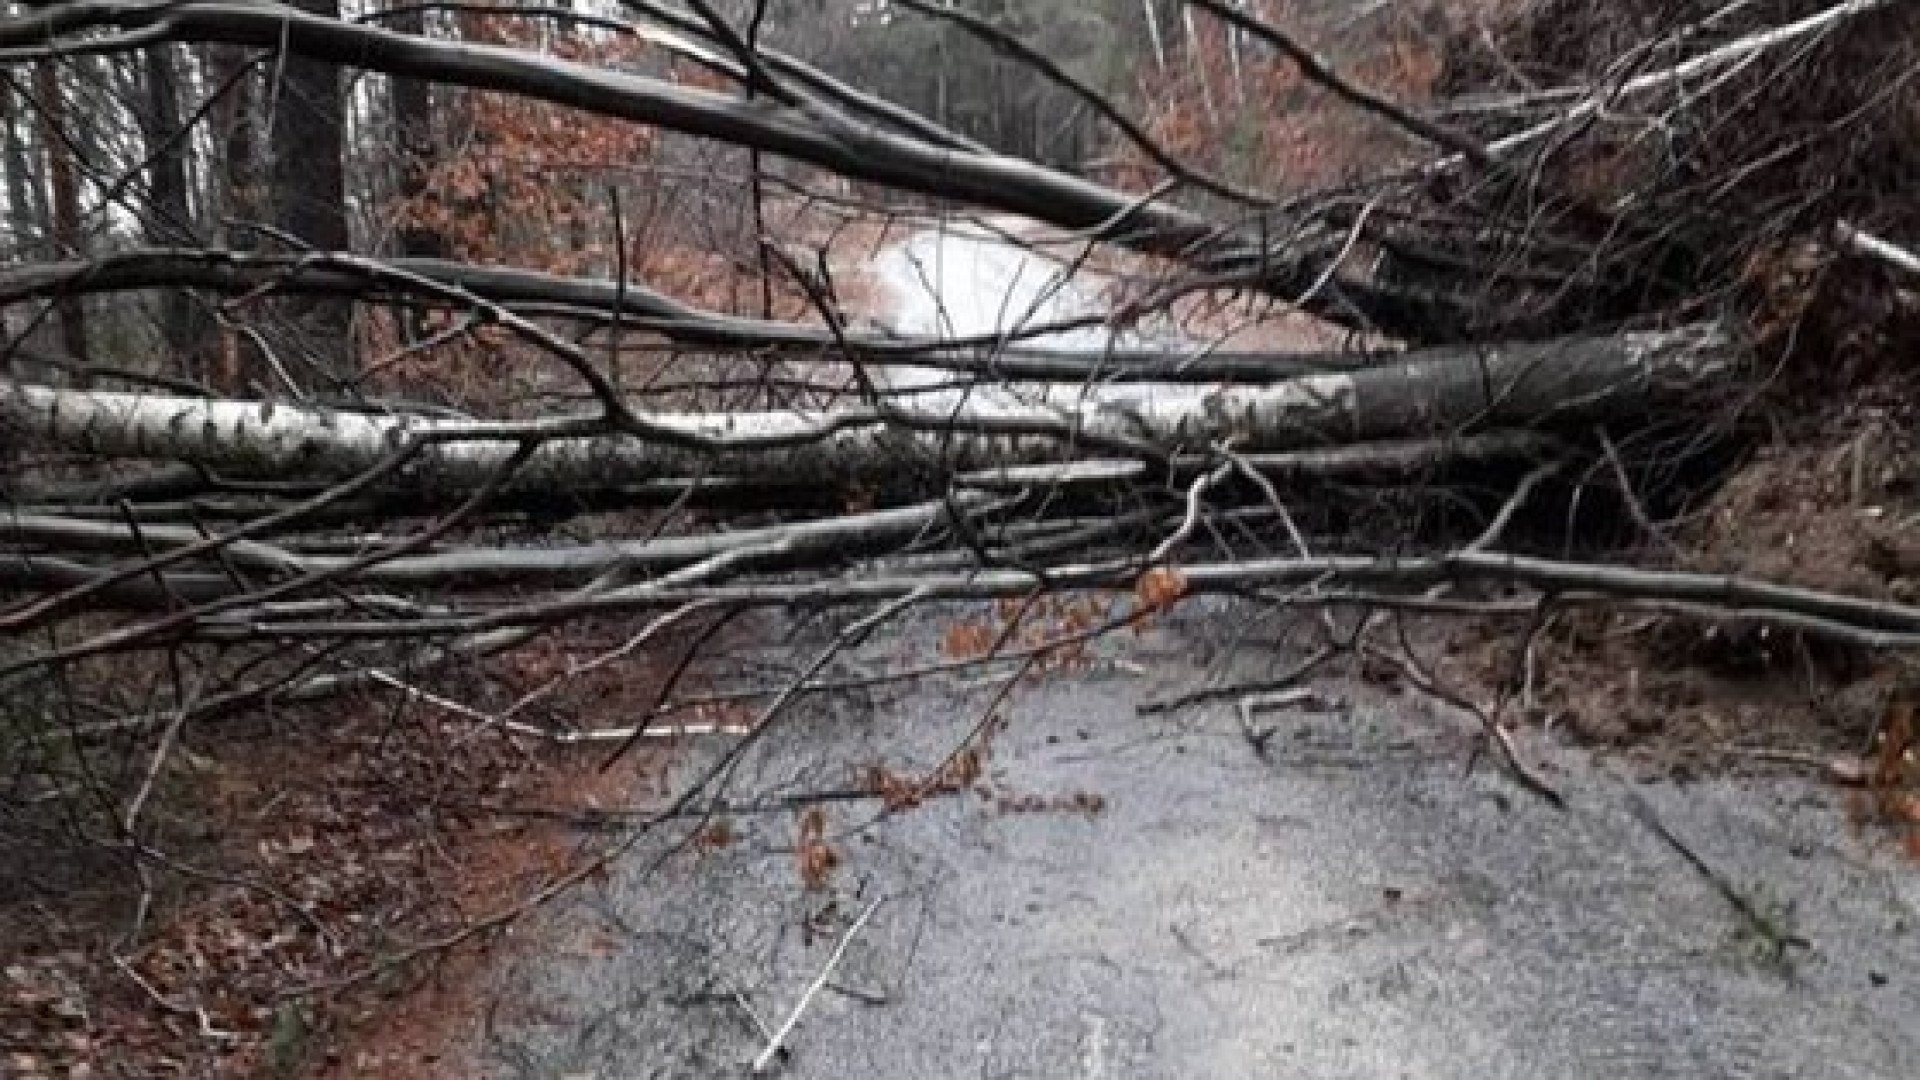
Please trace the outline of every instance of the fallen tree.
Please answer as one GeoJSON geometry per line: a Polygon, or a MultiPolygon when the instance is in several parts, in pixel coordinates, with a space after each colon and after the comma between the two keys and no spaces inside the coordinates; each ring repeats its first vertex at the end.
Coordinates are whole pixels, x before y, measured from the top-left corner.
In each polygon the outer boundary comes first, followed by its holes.
{"type": "Polygon", "coordinates": [[[938,19],[1013,57],[1114,125],[1114,154],[1077,173],[943,127],[761,38],[758,10],[731,21],[709,3],[336,15],[266,0],[80,0],[0,18],[0,64],[88,74],[84,137],[0,147],[0,197],[16,215],[40,207],[29,158],[67,154],[95,186],[90,215],[62,215],[1,265],[0,691],[28,704],[0,722],[0,752],[22,761],[19,806],[92,788],[87,833],[151,873],[158,835],[144,810],[184,746],[252,724],[277,734],[341,701],[454,716],[470,736],[623,746],[716,703],[748,709],[702,730],[750,744],[799,697],[934,675],[1027,673],[1202,595],[1286,615],[1316,646],[1291,679],[1335,658],[1396,665],[1404,680],[1474,714],[1521,784],[1550,796],[1513,744],[1507,688],[1454,693],[1418,662],[1402,618],[1470,617],[1511,629],[1524,667],[1541,627],[1566,610],[1621,609],[1863,651],[1920,644],[1920,606],[1765,578],[1688,555],[1682,519],[1750,435],[1755,403],[1803,393],[1832,345],[1898,341],[1920,218],[1878,203],[1897,185],[1860,161],[1871,152],[1901,171],[1912,6],[1872,0],[1677,6],[1626,38],[1553,39],[1558,1],[1437,63],[1417,101],[1376,88],[1251,5],[1194,2],[1228,37],[1247,110],[1264,109],[1254,56],[1299,100],[1382,136],[1390,149],[1298,183],[1287,166],[1180,141],[1182,120],[1099,90],[993,20],[945,5],[829,5],[843,18],[938,19]],[[277,107],[260,72],[294,62],[365,75],[341,116],[358,133],[355,242],[315,247],[250,204],[247,118],[277,107]],[[759,680],[730,669],[725,628],[759,610],[829,626],[825,648],[759,680]],[[967,632],[896,672],[836,670],[846,647],[932,604],[967,632]],[[575,723],[543,703],[643,654],[666,669],[656,693],[609,723],[575,723]],[[170,124],[112,99],[108,88],[148,85],[116,67],[163,45],[205,46],[170,124]],[[905,234],[923,242],[928,314],[896,323],[862,275],[905,234]],[[937,263],[985,244],[1009,279],[962,298],[937,263]],[[641,160],[574,168],[610,125],[653,132],[641,160]],[[500,201],[517,150],[562,208],[549,215],[500,201]],[[352,341],[313,341],[299,310],[320,303],[353,312],[352,341]],[[241,174],[186,200],[163,163],[202,154],[183,175],[241,174]],[[1838,84],[1829,73],[1861,57],[1884,76],[1838,84]],[[1758,102],[1798,118],[1777,131],[1754,117],[1758,102]],[[381,142],[436,127],[423,152],[381,142]],[[305,352],[354,355],[347,369],[305,362],[305,352]],[[1803,75],[1833,98],[1788,101],[1803,75]],[[1053,302],[1067,281],[1092,305],[1053,302]]]}
{"type": "MultiPolygon", "coordinates": [[[[176,647],[180,630],[230,611],[274,611],[261,640],[283,638],[299,611],[323,639],[344,605],[374,604],[397,639],[480,632],[443,616],[434,590],[574,589],[538,611],[589,612],[660,574],[763,578],[908,557],[937,568],[1016,569],[1049,587],[1081,578],[1049,571],[1096,551],[1128,574],[1194,559],[1200,535],[1228,520],[1277,526],[1307,556],[1291,500],[1310,499],[1316,522],[1458,475],[1499,532],[1545,474],[1607,476],[1639,513],[1616,443],[1653,424],[1725,423],[1758,370],[1742,312],[1676,302],[1669,261],[1623,269],[1662,223],[1598,210],[1544,159],[1522,173],[1519,157],[1594,122],[1602,87],[1568,87],[1475,107],[1460,124],[1428,118],[1360,85],[1280,29],[1230,7],[1201,6],[1267,45],[1337,101],[1443,155],[1341,194],[1267,202],[1182,164],[1141,127],[1122,123],[1122,135],[1173,174],[1161,190],[1128,192],[995,152],[734,33],[709,10],[638,5],[633,19],[595,22],[733,85],[720,91],[508,45],[353,23],[269,3],[160,5],[91,0],[0,22],[0,59],[115,54],[160,40],[259,45],[317,61],[528,98],[795,159],[867,183],[1029,218],[1148,256],[1172,276],[1123,307],[905,338],[850,321],[830,280],[768,243],[761,264],[813,317],[746,316],[683,300],[626,272],[598,278],[461,258],[144,246],[0,268],[0,308],[31,312],[48,303],[185,290],[209,298],[268,364],[283,394],[221,392],[138,353],[76,359],[37,341],[15,342],[0,393],[0,433],[13,460],[68,463],[9,475],[3,582],[27,594],[0,622],[17,630],[54,624],[102,604],[169,613],[13,664],[49,672],[73,656],[176,647]],[[430,313],[446,328],[367,362],[370,372],[448,347],[477,347],[540,375],[543,404],[424,404],[354,386],[310,387],[242,325],[264,298],[346,300],[362,312],[430,313]],[[1276,293],[1298,311],[1368,332],[1344,350],[1216,349],[1200,338],[1144,347],[1120,331],[1200,293],[1248,286],[1276,293]],[[641,506],[675,516],[694,505],[710,518],[682,534],[568,544],[472,531],[641,506]],[[634,347],[689,373],[664,388],[622,374],[634,347]],[[1051,335],[1078,328],[1104,332],[1107,348],[1062,348],[1051,335]],[[714,529],[733,515],[773,511],[794,520],[714,529]],[[1553,211],[1515,218],[1508,204],[1521,192],[1553,211]],[[804,397],[781,401],[775,371],[804,397]]],[[[1674,88],[1791,61],[1791,48],[1880,19],[1886,5],[1856,1],[1689,48],[1690,23],[1650,46],[1663,60],[1610,89],[1624,102],[1652,101],[1681,116],[1724,99],[1710,92],[1674,99],[1674,88]]],[[[1903,632],[1847,613],[1766,615],[1865,641],[1903,632]]],[[[791,603],[813,594],[772,580],[703,598],[791,603]]],[[[1736,596],[1706,592],[1683,602],[1744,610],[1736,596]]],[[[1033,235],[996,226],[977,235],[1020,246],[1033,235]]],[[[1032,56],[1046,77],[1091,89],[1032,56]]],[[[1563,591],[1511,568],[1516,584],[1563,591]]]]}
{"type": "Polygon", "coordinates": [[[0,421],[12,439],[108,457],[186,462],[236,475],[329,481],[353,477],[403,452],[408,458],[387,482],[439,489],[471,489],[489,481],[525,446],[532,447],[502,486],[589,490],[666,478],[739,476],[797,484],[853,484],[899,472],[904,462],[924,462],[941,475],[1123,452],[1150,462],[1224,446],[1248,454],[1480,429],[1541,428],[1640,417],[1662,408],[1706,405],[1725,394],[1739,367],[1737,345],[1721,327],[1699,326],[1611,337],[1406,354],[1353,370],[1302,376],[1268,386],[1118,390],[1059,387],[1021,392],[984,389],[912,394],[826,410],[685,414],[649,413],[627,422],[590,415],[490,422],[380,415],[286,405],[0,383],[0,421]]]}
{"type": "MultiPolygon", "coordinates": [[[[0,306],[42,299],[189,288],[239,296],[336,296],[372,303],[401,301],[458,309],[495,304],[502,313],[563,318],[603,327],[618,325],[688,349],[750,351],[800,365],[843,365],[850,360],[913,365],[997,380],[1263,383],[1368,365],[1374,353],[1352,349],[1315,353],[1280,350],[1228,350],[1201,346],[1144,348],[1122,343],[1092,353],[1032,342],[1064,330],[1106,325],[1109,315],[1053,321],[997,332],[924,338],[738,316],[697,308],[640,283],[564,276],[519,268],[414,258],[374,259],[341,253],[294,255],[207,249],[146,249],[85,260],[64,260],[0,270],[0,306]]],[[[89,369],[110,377],[113,369],[89,369]]]]}
{"type": "MultiPolygon", "coordinates": [[[[208,245],[138,246],[0,268],[0,307],[29,318],[0,387],[0,427],[11,460],[4,582],[28,594],[0,622],[25,629],[117,602],[176,614],[102,638],[151,651],[169,617],[267,603],[312,604],[317,627],[329,625],[337,588],[410,592],[392,612],[437,610],[433,589],[620,589],[655,574],[771,575],[904,555],[1047,575],[1089,543],[1135,571],[1184,560],[1221,515],[1254,514],[1304,548],[1289,500],[1308,497],[1321,516],[1391,498],[1461,468],[1480,516],[1527,501],[1540,468],[1609,479],[1638,513],[1631,472],[1616,446],[1653,423],[1723,429],[1759,370],[1750,318],[1729,289],[1690,297],[1675,274],[1737,262],[1737,253],[1701,254],[1752,219],[1730,211],[1717,234],[1600,202],[1560,162],[1581,138],[1615,147],[1603,107],[1657,110],[1665,125],[1739,104],[1730,87],[1792,71],[1798,50],[1884,27],[1892,7],[1863,0],[1735,23],[1704,16],[1667,27],[1625,74],[1425,112],[1367,88],[1287,32],[1235,7],[1199,6],[1265,46],[1340,106],[1411,141],[1416,163],[1394,162],[1361,185],[1271,199],[1180,160],[1113,103],[980,20],[957,21],[1097,107],[1169,180],[1153,190],[1127,190],[994,151],[740,34],[710,9],[641,4],[591,26],[704,72],[697,87],[665,67],[643,73],[474,35],[390,28],[276,4],[89,2],[53,5],[0,22],[0,61],[114,56],[159,42],[218,43],[544,103],[786,158],[861,183],[1064,228],[1089,258],[1102,243],[1135,253],[1125,274],[1165,276],[1114,310],[902,338],[850,320],[829,276],[764,235],[754,239],[767,294],[757,317],[678,298],[619,263],[603,278],[472,259],[318,250],[236,250],[208,245]],[[137,350],[76,358],[30,337],[47,304],[184,291],[216,302],[230,351],[253,350],[264,365],[250,387],[216,388],[137,350]],[[1119,332],[1148,316],[1177,325],[1185,298],[1250,286],[1362,337],[1335,351],[1140,345],[1119,332]],[[366,362],[367,379],[325,386],[286,364],[249,323],[274,298],[345,300],[371,322],[387,311],[417,331],[366,362]],[[463,347],[525,371],[540,400],[424,403],[372,390],[373,372],[463,347]],[[686,535],[567,544],[472,531],[648,506],[686,535]],[[1107,331],[1108,348],[1064,348],[1047,335],[1078,327],[1107,331]],[[635,348],[658,357],[656,374],[635,382],[625,369],[635,348]],[[773,511],[797,520],[716,529],[732,515],[773,511]],[[773,316],[776,283],[811,316],[773,316]],[[892,378],[905,364],[945,381],[892,378]],[[694,505],[710,516],[696,527],[675,518],[694,505]],[[1127,529],[1087,527],[1104,510],[1127,529]]],[[[1633,174],[1675,208],[1699,183],[1658,161],[1633,174]]],[[[755,156],[751,189],[757,214],[772,178],[755,156]]],[[[15,665],[52,671],[66,646],[15,665]]],[[[1035,246],[1031,229],[995,230],[1006,244],[1035,246]]],[[[795,191],[819,174],[790,169],[776,178],[795,191]]]]}

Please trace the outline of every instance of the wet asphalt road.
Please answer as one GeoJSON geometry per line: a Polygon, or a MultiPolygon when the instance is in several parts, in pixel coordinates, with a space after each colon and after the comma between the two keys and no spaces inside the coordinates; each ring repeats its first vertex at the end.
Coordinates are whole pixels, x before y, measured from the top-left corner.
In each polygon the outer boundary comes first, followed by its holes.
{"type": "MultiPolygon", "coordinates": [[[[793,1029],[779,1074],[794,1077],[1912,1077],[1920,1073],[1920,874],[1847,824],[1840,791],[1791,777],[1638,784],[1584,750],[1532,738],[1525,745],[1569,801],[1557,811],[1484,764],[1469,772],[1473,727],[1418,698],[1342,682],[1317,686],[1311,699],[1255,717],[1274,732],[1257,754],[1232,701],[1140,717],[1141,698],[1210,679],[1194,634],[1174,626],[1109,645],[1135,667],[1051,677],[1013,693],[981,778],[993,798],[970,792],[888,815],[874,800],[825,803],[829,844],[840,860],[821,890],[802,885],[792,810],[728,815],[735,842],[672,854],[694,823],[648,838],[605,884],[546,911],[517,963],[501,972],[482,1058],[488,1076],[624,1078],[748,1075],[753,1060],[821,971],[845,927],[874,900],[881,902],[793,1029]],[[1805,940],[1780,954],[1761,929],[1633,811],[1636,796],[1777,932],[1805,940]]],[[[996,687],[925,683],[882,694],[811,698],[743,756],[725,788],[736,803],[847,789],[872,764],[912,776],[941,762],[980,718],[996,687]]],[[[869,670],[931,653],[938,616],[858,657],[869,670]]],[[[1237,678],[1286,662],[1254,650],[1229,665],[1237,678]]]]}

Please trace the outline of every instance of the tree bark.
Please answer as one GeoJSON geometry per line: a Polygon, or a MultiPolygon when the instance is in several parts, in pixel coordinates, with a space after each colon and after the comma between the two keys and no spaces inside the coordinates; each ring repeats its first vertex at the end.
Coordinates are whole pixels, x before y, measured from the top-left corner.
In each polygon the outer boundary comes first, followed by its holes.
{"type": "MultiPolygon", "coordinates": [[[[274,224],[302,246],[319,251],[345,251],[351,247],[345,200],[344,155],[345,114],[339,66],[325,60],[309,58],[296,51],[281,58],[280,78],[274,88],[269,125],[274,224]]],[[[301,300],[289,306],[299,337],[284,343],[304,351],[325,375],[345,379],[352,371],[351,305],[334,300],[301,300]]],[[[340,0],[291,0],[291,6],[316,17],[339,20],[340,0]]]]}
{"type": "MultiPolygon", "coordinates": [[[[258,75],[243,72],[247,59],[243,47],[216,43],[206,48],[205,62],[210,82],[230,88],[213,105],[210,125],[217,156],[216,178],[209,184],[211,197],[217,208],[212,218],[248,220],[265,217],[261,210],[264,181],[260,158],[257,124],[258,75]]],[[[229,235],[223,229],[220,234],[231,247],[253,246],[254,238],[245,234],[229,235]]]]}
{"type": "MultiPolygon", "coordinates": [[[[42,157],[48,181],[51,217],[49,234],[56,248],[70,255],[85,255],[85,246],[80,227],[79,191],[72,148],[64,141],[69,130],[66,102],[55,63],[45,60],[34,67],[34,84],[42,121],[42,157]]],[[[77,295],[60,295],[53,299],[63,349],[73,358],[85,363],[90,357],[84,299],[77,295]]]]}
{"type": "Polygon", "coordinates": [[[16,259],[23,257],[41,240],[45,219],[40,203],[38,185],[34,182],[35,170],[31,164],[27,138],[22,134],[29,119],[22,96],[10,88],[0,88],[0,100],[5,101],[4,159],[8,213],[6,219],[10,244],[8,253],[16,259]]]}
{"type": "MultiPolygon", "coordinates": [[[[258,236],[252,230],[233,226],[264,219],[265,188],[258,117],[259,73],[247,70],[250,62],[241,46],[215,43],[205,48],[204,61],[210,82],[225,89],[213,104],[209,125],[215,154],[207,190],[210,207],[208,217],[214,233],[227,247],[244,249],[258,246],[258,236]]],[[[207,384],[218,392],[245,393],[246,375],[240,338],[231,326],[222,326],[212,344],[215,351],[204,377],[207,384]]]]}
{"type": "MultiPolygon", "coordinates": [[[[396,137],[400,159],[397,193],[402,200],[416,200],[426,193],[433,163],[435,147],[431,84],[421,79],[398,77],[391,80],[391,95],[396,137]]],[[[444,237],[436,230],[410,217],[399,229],[399,247],[403,257],[446,258],[451,252],[444,237]]],[[[391,27],[398,33],[422,35],[425,29],[424,12],[416,5],[406,4],[390,20],[391,27]]]]}
{"type": "MultiPolygon", "coordinates": [[[[393,589],[497,583],[575,585],[588,582],[616,567],[633,574],[663,573],[743,549],[777,550],[760,567],[877,553],[942,525],[954,511],[976,513],[990,502],[978,493],[967,493],[950,503],[943,500],[859,514],[721,532],[636,541],[533,548],[481,548],[399,557],[344,573],[344,579],[393,589]]],[[[77,584],[102,570],[71,558],[82,550],[151,554],[202,543],[206,533],[191,526],[145,525],[135,531],[121,524],[26,514],[0,517],[0,540],[46,546],[60,555],[16,555],[0,561],[0,585],[77,584]]],[[[222,548],[221,562],[268,575],[336,573],[358,564],[352,556],[302,554],[263,542],[239,541],[222,548]]],[[[167,583],[198,588],[203,598],[244,593],[246,586],[230,577],[214,581],[192,572],[168,576],[167,583]]]]}
{"type": "MultiPolygon", "coordinates": [[[[161,245],[191,245],[199,240],[191,199],[187,157],[191,144],[190,132],[182,130],[179,101],[179,79],[174,46],[156,46],[146,50],[143,58],[144,92],[140,108],[135,110],[146,150],[152,206],[144,219],[144,230],[150,242],[161,245]]],[[[172,289],[160,297],[162,338],[193,378],[204,375],[210,326],[192,296],[184,290],[172,289]]]]}
{"type": "Polygon", "coordinates": [[[0,433],[101,456],[192,462],[230,473],[288,480],[342,478],[366,471],[415,441],[427,443],[403,470],[404,481],[421,487],[474,487],[492,477],[514,454],[518,440],[549,433],[506,487],[583,489],[693,475],[828,484],[903,476],[918,461],[937,474],[1100,456],[1129,456],[1157,461],[1230,443],[1238,452],[1258,453],[1477,429],[1584,423],[1709,399],[1736,374],[1738,352],[1726,331],[1708,323],[1674,331],[1484,349],[1472,363],[1449,350],[1436,357],[1417,353],[1371,368],[1309,376],[1267,387],[1153,388],[1143,394],[1061,405],[929,395],[896,407],[715,414],[651,414],[643,419],[670,437],[648,441],[628,435],[574,436],[566,421],[493,425],[148,394],[70,391],[0,381],[0,433]]]}

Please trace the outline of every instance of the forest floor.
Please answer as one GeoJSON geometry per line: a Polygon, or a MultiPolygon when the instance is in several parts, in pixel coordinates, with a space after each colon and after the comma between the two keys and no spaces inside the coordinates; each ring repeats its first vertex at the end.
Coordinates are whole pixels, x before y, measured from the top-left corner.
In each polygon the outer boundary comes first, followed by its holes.
{"type": "MultiPolygon", "coordinates": [[[[558,745],[524,736],[483,715],[558,680],[541,716],[602,718],[646,714],[653,706],[664,660],[647,654],[586,671],[579,664],[619,644],[618,626],[573,627],[479,680],[442,679],[406,693],[371,694],[186,734],[160,776],[153,802],[163,830],[143,859],[115,852],[111,839],[26,852],[6,876],[23,887],[6,896],[0,932],[0,1074],[11,1076],[383,1076],[412,1076],[444,1052],[438,1025],[464,1020],[475,1003],[462,988],[479,979],[493,950],[512,940],[513,920],[545,887],[591,868],[598,852],[565,823],[624,806],[659,782],[673,751],[650,739],[609,765],[614,742],[558,745]],[[371,1038],[381,1049],[341,1055],[371,1038]],[[40,884],[61,869],[57,892],[40,884]]],[[[715,723],[723,714],[712,710],[691,722],[715,723]]]]}

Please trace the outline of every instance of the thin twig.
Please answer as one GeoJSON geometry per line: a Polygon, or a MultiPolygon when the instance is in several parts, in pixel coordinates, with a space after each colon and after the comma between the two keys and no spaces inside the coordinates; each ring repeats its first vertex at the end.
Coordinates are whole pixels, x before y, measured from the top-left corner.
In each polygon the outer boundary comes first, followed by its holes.
{"type": "Polygon", "coordinates": [[[1842,221],[1835,225],[1835,238],[1846,248],[1856,254],[1878,260],[1899,271],[1920,278],[1920,254],[1916,254],[1912,249],[1901,247],[1842,221]]]}
{"type": "Polygon", "coordinates": [[[800,999],[787,1019],[774,1034],[766,1047],[754,1060],[751,1071],[755,1074],[765,1073],[784,1049],[785,1041],[815,997],[826,985],[854,938],[885,899],[882,895],[869,903],[841,937],[825,965],[800,999]]]}
{"type": "Polygon", "coordinates": [[[1496,717],[1463,696],[1450,690],[1405,656],[1397,656],[1373,644],[1362,644],[1366,654],[1390,665],[1400,672],[1410,686],[1427,695],[1476,717],[1485,736],[1499,748],[1503,764],[1522,788],[1538,796],[1557,809],[1566,809],[1565,798],[1523,761],[1511,735],[1496,717]]]}
{"type": "Polygon", "coordinates": [[[1136,706],[1136,713],[1144,715],[1171,712],[1196,704],[1227,698],[1239,698],[1285,690],[1295,684],[1336,655],[1338,650],[1332,646],[1323,646],[1282,675],[1254,681],[1233,683],[1203,687],[1162,698],[1146,701],[1136,706]]]}
{"type": "Polygon", "coordinates": [[[1774,918],[1759,909],[1751,899],[1677,836],[1639,792],[1629,789],[1625,793],[1625,801],[1630,812],[1702,877],[1734,910],[1751,930],[1766,941],[1776,961],[1784,960],[1788,948],[1810,948],[1811,942],[1782,925],[1774,918]]]}
{"type": "Polygon", "coordinates": [[[1596,430],[1603,452],[1612,470],[1619,490],[1630,515],[1645,533],[1663,547],[1671,556],[1684,557],[1684,553],[1665,532],[1651,518],[1632,483],[1631,478],[1614,442],[1602,427],[1596,430]]]}
{"type": "Polygon", "coordinates": [[[129,838],[134,837],[137,820],[178,739],[181,731],[207,681],[208,669],[203,669],[199,674],[192,689],[183,697],[172,721],[165,730],[153,754],[139,787],[123,811],[121,821],[122,833],[129,838]]]}

